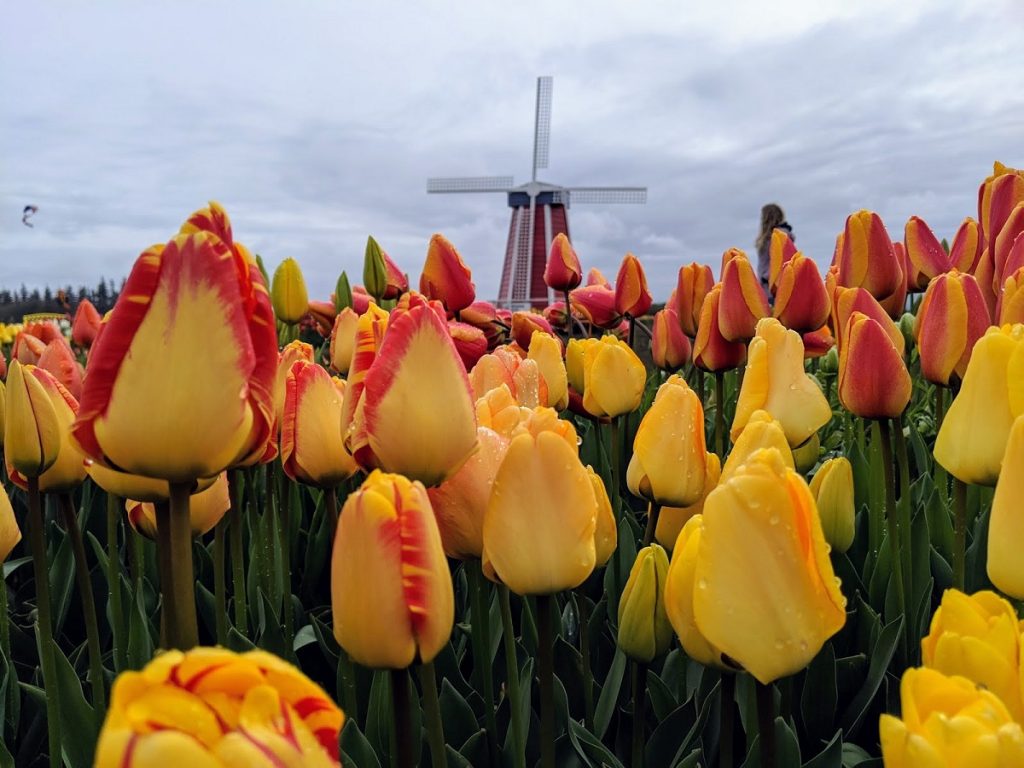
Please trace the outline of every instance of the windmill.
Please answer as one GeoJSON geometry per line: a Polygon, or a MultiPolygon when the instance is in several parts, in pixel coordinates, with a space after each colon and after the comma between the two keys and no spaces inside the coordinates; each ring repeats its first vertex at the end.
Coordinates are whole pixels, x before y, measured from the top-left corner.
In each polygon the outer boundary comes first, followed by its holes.
{"type": "Polygon", "coordinates": [[[529,183],[513,187],[513,176],[430,178],[427,182],[427,192],[434,194],[473,193],[505,193],[512,212],[497,304],[507,308],[542,307],[550,302],[549,290],[542,279],[552,239],[561,232],[569,237],[568,210],[573,203],[611,204],[615,203],[646,204],[647,187],[566,187],[538,181],[537,170],[548,168],[552,93],[552,76],[542,76],[537,78],[537,88],[532,175],[529,183]]]}

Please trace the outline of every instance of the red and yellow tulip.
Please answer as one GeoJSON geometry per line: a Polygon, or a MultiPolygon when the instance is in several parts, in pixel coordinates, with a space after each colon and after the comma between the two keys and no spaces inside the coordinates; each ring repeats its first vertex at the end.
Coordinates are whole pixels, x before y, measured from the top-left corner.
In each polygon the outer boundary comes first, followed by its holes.
{"type": "Polygon", "coordinates": [[[431,238],[420,280],[420,292],[430,299],[435,299],[441,301],[449,313],[456,313],[472,304],[475,299],[475,288],[470,269],[466,266],[454,245],[441,234],[434,234],[431,238]]]}
{"type": "Polygon", "coordinates": [[[552,242],[544,274],[544,282],[551,289],[558,292],[568,292],[579,286],[582,280],[582,269],[579,259],[568,238],[564,233],[558,233],[552,242]]]}
{"type": "Polygon", "coordinates": [[[703,304],[697,333],[693,346],[693,363],[704,371],[717,372],[730,370],[739,366],[746,360],[747,348],[745,343],[729,341],[724,336],[721,329],[719,317],[719,308],[722,290],[721,284],[717,284],[707,295],[703,304]]]}
{"type": "MultiPolygon", "coordinates": [[[[682,330],[688,337],[693,338],[697,335],[703,305],[706,297],[715,284],[711,266],[694,262],[679,269],[676,288],[674,293],[676,310],[682,330]]],[[[671,299],[667,306],[672,307],[671,299]]]]}
{"type": "Polygon", "coordinates": [[[631,253],[627,253],[620,265],[615,284],[615,310],[620,315],[627,315],[634,318],[644,315],[651,306],[652,298],[648,289],[644,270],[639,260],[631,253]]]}
{"type": "Polygon", "coordinates": [[[975,343],[983,336],[990,324],[988,309],[981,291],[974,277],[954,269],[933,279],[929,285],[917,314],[916,325],[916,339],[920,355],[921,373],[928,381],[945,386],[949,385],[954,376],[959,380],[963,378],[975,343]]]}
{"type": "Polygon", "coordinates": [[[331,378],[324,368],[308,361],[300,360],[292,364],[286,379],[286,390],[281,428],[281,459],[284,472],[291,478],[299,482],[326,488],[334,487],[353,475],[358,469],[355,461],[345,448],[340,428],[346,385],[343,380],[331,378]]]}
{"type": "Polygon", "coordinates": [[[839,398],[844,407],[853,414],[865,418],[881,419],[899,416],[907,406],[912,392],[912,383],[901,353],[883,326],[876,320],[858,311],[854,311],[845,327],[839,349],[839,398]]]}
{"type": "Polygon", "coordinates": [[[762,318],[771,315],[766,295],[753,268],[744,252],[734,249],[735,253],[723,266],[721,282],[722,286],[718,306],[718,322],[722,335],[728,342],[745,342],[754,336],[757,322],[762,318]]]}
{"type": "Polygon", "coordinates": [[[800,333],[812,332],[825,325],[830,313],[830,303],[828,294],[816,264],[800,252],[796,252],[782,266],[777,276],[773,314],[785,327],[800,333]]]}

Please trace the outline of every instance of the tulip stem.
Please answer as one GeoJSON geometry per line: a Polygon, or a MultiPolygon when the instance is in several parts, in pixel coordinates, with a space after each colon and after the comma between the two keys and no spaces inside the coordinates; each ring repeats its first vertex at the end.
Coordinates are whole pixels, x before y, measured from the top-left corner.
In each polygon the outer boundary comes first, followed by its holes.
{"type": "Polygon", "coordinates": [[[106,502],[107,524],[106,528],[107,538],[107,578],[110,591],[111,611],[113,615],[112,627],[113,661],[115,672],[121,671],[125,666],[126,647],[125,642],[126,630],[121,588],[121,558],[118,543],[118,535],[121,510],[120,498],[108,492],[106,502]]]}
{"type": "Polygon", "coordinates": [[[58,685],[52,630],[46,549],[44,539],[44,525],[37,477],[28,477],[28,527],[36,587],[38,641],[43,682],[47,720],[49,759],[51,768],[60,768],[62,762],[59,708],[60,695],[58,685]]]}
{"type": "Polygon", "coordinates": [[[725,456],[725,429],[724,406],[724,376],[722,371],[715,371],[715,449],[720,459],[724,462],[725,456]]]}
{"type": "Polygon", "coordinates": [[[573,320],[571,310],[570,297],[569,290],[563,291],[565,304],[565,321],[567,340],[572,339],[574,335],[573,330],[573,320]]]}
{"type": "Polygon", "coordinates": [[[934,415],[936,434],[941,427],[944,419],[945,405],[944,399],[945,389],[942,385],[935,384],[935,396],[934,415]]]}
{"type": "Polygon", "coordinates": [[[915,598],[913,587],[913,547],[911,530],[912,524],[909,460],[901,417],[897,416],[893,420],[893,428],[895,440],[896,458],[899,471],[900,492],[899,503],[899,522],[901,530],[901,542],[906,544],[902,549],[901,563],[905,587],[905,592],[909,598],[913,602],[915,598]]]}
{"type": "MultiPolygon", "coordinates": [[[[510,717],[510,722],[513,750],[512,760],[514,768],[525,768],[524,734],[522,724],[521,699],[515,636],[510,603],[510,595],[507,586],[502,584],[498,587],[503,633],[503,641],[506,664],[506,671],[510,717]]],[[[585,693],[589,688],[589,661],[587,655],[583,656],[585,693]]],[[[592,694],[584,698],[590,701],[588,724],[592,721],[593,701],[592,694]]],[[[589,724],[588,729],[593,730],[589,724]]]]}
{"type": "Polygon", "coordinates": [[[635,661],[630,661],[630,671],[633,707],[631,766],[641,768],[644,764],[644,743],[646,696],[646,686],[640,682],[645,676],[645,665],[635,661]]]}
{"type": "Polygon", "coordinates": [[[445,768],[446,764],[445,742],[436,681],[435,669],[432,662],[418,665],[418,673],[422,690],[424,711],[426,718],[427,733],[431,754],[432,766],[438,768],[445,768]]]}
{"type": "Polygon", "coordinates": [[[661,509],[661,505],[653,501],[649,503],[649,507],[645,531],[642,546],[646,547],[654,541],[657,526],[661,509]]]}
{"type": "Polygon", "coordinates": [[[328,524],[328,532],[329,536],[328,540],[329,546],[333,546],[334,540],[339,518],[337,496],[336,488],[332,486],[326,489],[324,493],[324,500],[325,508],[328,524]]]}
{"type": "Polygon", "coordinates": [[[953,552],[953,587],[963,592],[965,585],[966,524],[967,484],[953,476],[954,543],[953,552]]]}
{"type": "Polygon", "coordinates": [[[585,715],[585,725],[588,731],[593,732],[594,728],[594,721],[593,676],[590,655],[590,641],[589,634],[590,612],[589,602],[583,592],[579,591],[577,595],[577,603],[579,607],[580,649],[582,661],[585,715]]]}
{"type": "Polygon", "coordinates": [[[163,597],[169,601],[173,621],[166,626],[168,647],[180,650],[188,650],[198,645],[198,635],[192,551],[192,537],[190,511],[190,493],[192,482],[171,482],[168,515],[169,573],[170,583],[166,587],[162,585],[163,597]]]}
{"type": "Polygon", "coordinates": [[[895,476],[893,462],[892,437],[888,419],[879,419],[878,423],[880,430],[881,446],[886,498],[885,514],[890,553],[890,578],[894,579],[898,609],[903,622],[903,629],[901,633],[901,650],[904,661],[909,660],[907,635],[909,624],[906,607],[906,601],[901,561],[901,546],[895,498],[895,476]]]}
{"type": "Polygon", "coordinates": [[[413,753],[413,738],[411,722],[409,687],[407,669],[391,669],[390,674],[392,698],[393,722],[395,738],[395,745],[398,768],[413,768],[416,764],[416,757],[413,753]]]}
{"type": "Polygon", "coordinates": [[[214,531],[214,550],[213,554],[214,566],[215,615],[216,637],[217,645],[226,645],[228,630],[227,623],[228,623],[225,568],[226,554],[225,529],[229,524],[229,518],[224,517],[216,525],[214,531]]]}
{"type": "MultiPolygon", "coordinates": [[[[241,470],[233,469],[228,472],[230,508],[229,516],[230,522],[228,530],[232,573],[234,609],[234,623],[237,630],[244,636],[248,634],[244,554],[244,520],[242,507],[241,470]]],[[[246,479],[249,492],[252,493],[251,475],[247,475],[246,479]]]]}
{"type": "Polygon", "coordinates": [[[471,623],[471,639],[473,654],[473,675],[476,680],[477,690],[483,695],[485,710],[485,719],[491,764],[495,766],[497,758],[497,730],[494,700],[493,679],[490,662],[489,612],[485,609],[484,584],[480,561],[474,559],[466,562],[466,572],[470,595],[471,623]]]}
{"type": "Polygon", "coordinates": [[[735,693],[736,679],[734,673],[724,672],[721,674],[720,697],[720,726],[719,749],[719,768],[733,768],[734,761],[733,754],[733,747],[735,714],[735,693]]]}
{"type": "Polygon", "coordinates": [[[285,474],[280,463],[275,461],[275,470],[280,476],[280,498],[278,522],[282,565],[281,569],[282,587],[282,613],[284,621],[285,638],[290,646],[294,638],[294,623],[291,594],[291,492],[294,485],[285,474]]]}
{"type": "Polygon", "coordinates": [[[553,659],[552,600],[551,595],[538,595],[536,599],[538,631],[538,670],[540,693],[541,719],[541,768],[555,768],[555,730],[553,680],[553,659]]]}
{"type": "Polygon", "coordinates": [[[612,447],[612,481],[614,488],[614,497],[612,501],[616,514],[616,520],[618,520],[618,514],[619,506],[618,501],[621,497],[621,468],[623,453],[623,441],[621,425],[622,416],[611,417],[610,424],[612,447]]]}
{"type": "Polygon", "coordinates": [[[776,762],[773,687],[755,680],[761,768],[775,768],[776,762]]]}
{"type": "Polygon", "coordinates": [[[65,525],[70,536],[76,576],[86,632],[89,661],[89,675],[92,692],[92,702],[97,713],[101,719],[106,707],[101,648],[94,594],[82,535],[71,493],[59,493],[58,500],[59,506],[65,525]]]}

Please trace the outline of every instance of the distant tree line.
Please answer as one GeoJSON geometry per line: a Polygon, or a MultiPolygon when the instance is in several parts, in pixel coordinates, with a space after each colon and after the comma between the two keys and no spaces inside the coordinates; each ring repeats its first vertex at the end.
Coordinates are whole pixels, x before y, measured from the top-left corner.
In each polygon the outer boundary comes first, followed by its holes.
{"type": "Polygon", "coordinates": [[[124,284],[123,279],[119,288],[112,280],[101,278],[96,286],[92,288],[81,286],[76,289],[69,285],[55,288],[47,286],[41,290],[37,287],[30,291],[23,283],[18,290],[13,291],[6,288],[0,288],[0,321],[5,323],[20,322],[25,315],[44,312],[51,313],[67,313],[73,315],[78,303],[84,299],[89,299],[101,314],[112,308],[124,284]]]}

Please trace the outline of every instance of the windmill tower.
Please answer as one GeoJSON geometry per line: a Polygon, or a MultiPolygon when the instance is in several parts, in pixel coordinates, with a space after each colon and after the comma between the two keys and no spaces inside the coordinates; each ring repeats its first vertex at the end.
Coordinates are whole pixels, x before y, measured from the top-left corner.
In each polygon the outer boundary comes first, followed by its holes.
{"type": "Polygon", "coordinates": [[[573,203],[609,204],[614,203],[646,204],[647,187],[566,187],[538,181],[537,171],[548,167],[549,154],[552,88],[552,77],[544,76],[537,79],[537,88],[532,175],[529,183],[513,187],[513,176],[445,178],[430,178],[427,182],[427,193],[502,193],[507,195],[508,205],[512,211],[497,305],[506,308],[544,307],[552,300],[542,276],[552,241],[559,232],[569,237],[568,211],[573,203]]]}

